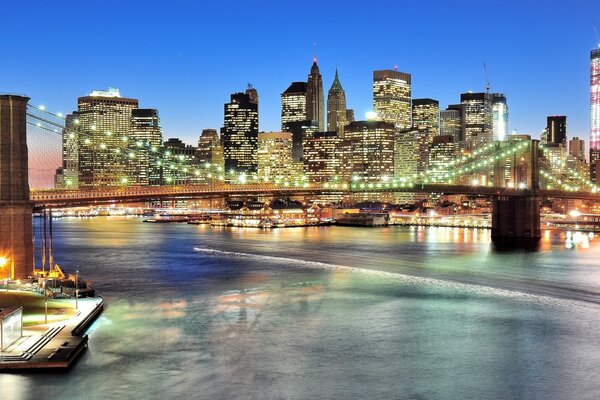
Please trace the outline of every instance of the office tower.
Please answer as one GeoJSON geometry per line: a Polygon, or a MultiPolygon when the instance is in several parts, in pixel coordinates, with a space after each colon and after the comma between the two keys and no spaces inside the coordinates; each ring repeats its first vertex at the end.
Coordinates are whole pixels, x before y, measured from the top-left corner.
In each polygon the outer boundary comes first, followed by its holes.
{"type": "Polygon", "coordinates": [[[157,109],[134,109],[131,113],[131,126],[130,143],[132,147],[127,155],[129,159],[127,167],[128,171],[128,179],[131,184],[145,186],[150,184],[151,176],[155,170],[157,161],[159,160],[160,148],[162,144],[162,133],[157,109]]]}
{"type": "Polygon", "coordinates": [[[427,170],[429,159],[429,135],[428,131],[415,128],[398,130],[394,140],[395,152],[394,177],[400,179],[406,179],[410,180],[414,178],[416,174],[421,173],[427,170]]]}
{"type": "Polygon", "coordinates": [[[347,109],[346,111],[346,115],[345,117],[346,123],[354,122],[355,121],[355,117],[354,110],[352,109],[347,109]]]}
{"type": "Polygon", "coordinates": [[[547,145],[554,145],[556,146],[561,145],[566,146],[566,116],[547,116],[547,125],[545,131],[546,137],[545,141],[547,145]]]}
{"type": "Polygon", "coordinates": [[[475,150],[485,145],[493,140],[492,119],[493,119],[492,106],[492,95],[488,93],[476,93],[469,92],[461,94],[461,103],[464,107],[464,139],[466,148],[475,150]]]}
{"type": "Polygon", "coordinates": [[[574,138],[568,141],[568,150],[569,154],[579,160],[585,160],[585,141],[582,139],[577,138],[579,137],[574,137],[574,138]]]}
{"type": "Polygon", "coordinates": [[[321,183],[342,181],[341,176],[342,149],[341,146],[342,140],[335,131],[329,131],[325,132],[317,132],[311,137],[305,139],[303,147],[303,170],[310,183],[321,183]]]}
{"type": "MultiPolygon", "coordinates": [[[[132,110],[138,109],[138,99],[121,97],[118,89],[110,88],[106,91],[94,91],[88,96],[78,98],[78,110],[68,117],[69,121],[64,133],[67,137],[62,140],[68,146],[63,150],[68,160],[73,160],[75,156],[67,153],[75,148],[70,140],[76,140],[78,155],[78,171],[77,186],[81,189],[128,184],[127,164],[131,146],[130,139],[132,119],[132,110]]],[[[73,173],[66,164],[65,175],[70,177],[73,173]]],[[[71,166],[75,165],[70,161],[71,166]]]]}
{"type": "Polygon", "coordinates": [[[345,92],[339,80],[337,68],[335,72],[335,77],[330,89],[329,88],[327,103],[327,127],[328,131],[334,131],[338,132],[339,137],[343,138],[344,134],[344,127],[346,123],[346,99],[345,92]]]}
{"type": "Polygon", "coordinates": [[[79,188],[79,129],[80,121],[75,115],[70,114],[65,116],[65,127],[62,132],[62,157],[63,161],[62,170],[62,182],[64,188],[75,189],[79,188]]]}
{"type": "Polygon", "coordinates": [[[259,105],[259,98],[257,90],[251,85],[253,84],[248,84],[248,86],[245,92],[249,97],[250,104],[251,103],[259,105]]]}
{"type": "Polygon", "coordinates": [[[381,180],[391,179],[394,175],[394,140],[395,128],[393,124],[382,121],[356,121],[347,125],[345,131],[345,140],[347,155],[347,161],[353,179],[359,179],[366,182],[381,182],[381,180]]]}
{"type": "Polygon", "coordinates": [[[297,121],[303,121],[307,120],[306,116],[307,108],[307,86],[306,82],[292,82],[290,86],[281,94],[281,103],[282,107],[281,112],[281,122],[282,130],[285,131],[285,127],[287,123],[297,121]]]}
{"type": "Polygon", "coordinates": [[[292,168],[292,134],[288,132],[262,132],[258,134],[258,176],[260,180],[267,182],[286,178],[291,176],[292,168]]]}
{"type": "Polygon", "coordinates": [[[498,140],[502,141],[507,140],[508,136],[508,118],[509,114],[508,110],[507,101],[505,95],[500,93],[492,93],[492,111],[493,115],[492,120],[493,140],[498,140]]]}
{"type": "Polygon", "coordinates": [[[164,149],[162,159],[158,164],[158,177],[161,184],[173,184],[180,185],[200,183],[204,181],[204,176],[197,175],[193,172],[202,168],[198,160],[196,147],[186,144],[177,138],[169,138],[163,145],[164,149]]]}
{"type": "Polygon", "coordinates": [[[303,141],[307,138],[312,137],[313,134],[318,131],[318,125],[317,121],[312,121],[305,120],[301,121],[295,121],[287,122],[283,127],[283,131],[292,133],[292,155],[294,163],[302,163],[303,147],[303,141]]]}
{"type": "Polygon", "coordinates": [[[590,178],[592,182],[596,183],[600,183],[600,149],[592,149],[591,147],[590,152],[589,166],[590,170],[590,178]]]}
{"type": "Polygon", "coordinates": [[[547,162],[550,169],[549,172],[556,176],[564,175],[564,170],[566,163],[567,154],[566,147],[561,145],[551,144],[545,147],[543,154],[547,162]]]}
{"type": "Polygon", "coordinates": [[[252,101],[250,95],[246,93],[233,93],[230,102],[224,105],[224,126],[221,130],[224,150],[224,166],[227,172],[235,172],[256,173],[258,167],[257,160],[258,138],[258,127],[259,123],[258,112],[258,104],[252,101]]]}
{"type": "Polygon", "coordinates": [[[373,72],[373,110],[377,115],[377,119],[386,122],[394,124],[397,129],[406,129],[411,127],[411,75],[406,73],[395,70],[379,70],[373,72]]]}
{"type": "Polygon", "coordinates": [[[600,149],[600,48],[591,51],[590,56],[590,136],[590,150],[600,149]]]}
{"type": "Polygon", "coordinates": [[[440,136],[452,136],[455,144],[460,143],[462,135],[462,120],[461,111],[456,109],[451,109],[447,108],[446,110],[440,111],[440,136]]]}
{"type": "Polygon", "coordinates": [[[432,171],[431,178],[437,182],[451,183],[453,181],[448,176],[449,172],[453,172],[449,166],[450,162],[454,161],[458,155],[459,150],[458,145],[455,141],[453,135],[440,135],[433,138],[432,144],[429,155],[429,164],[428,168],[432,171]]]}
{"type": "Polygon", "coordinates": [[[212,171],[216,171],[219,167],[223,168],[223,147],[217,131],[214,129],[203,129],[198,141],[197,156],[199,164],[212,171]]]}
{"type": "Polygon", "coordinates": [[[439,101],[427,98],[423,98],[421,99],[412,99],[412,124],[415,129],[426,132],[428,143],[432,143],[434,137],[439,135],[440,131],[440,122],[439,101]]]}
{"type": "Polygon", "coordinates": [[[324,113],[324,95],[322,79],[317,62],[316,57],[315,57],[308,77],[306,97],[306,120],[312,120],[317,121],[319,131],[324,131],[325,116],[324,113]]]}

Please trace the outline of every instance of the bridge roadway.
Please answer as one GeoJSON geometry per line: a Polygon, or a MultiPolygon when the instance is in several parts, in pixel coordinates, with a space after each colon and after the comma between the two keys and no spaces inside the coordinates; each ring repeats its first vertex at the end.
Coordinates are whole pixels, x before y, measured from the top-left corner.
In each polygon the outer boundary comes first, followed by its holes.
{"type": "MultiPolygon", "coordinates": [[[[373,187],[357,188],[351,188],[346,184],[340,184],[336,187],[331,185],[284,186],[270,183],[248,184],[220,184],[214,184],[171,186],[108,188],[93,190],[43,190],[31,191],[30,199],[35,208],[59,208],[145,201],[187,199],[224,196],[258,196],[262,195],[277,196],[305,196],[329,194],[334,195],[369,193],[415,192],[426,193],[474,195],[491,197],[502,196],[522,196],[532,193],[527,189],[504,188],[480,186],[432,184],[396,186],[389,184],[373,184],[373,187]]],[[[537,193],[542,197],[594,200],[600,200],[600,193],[576,191],[541,190],[537,193]]]]}

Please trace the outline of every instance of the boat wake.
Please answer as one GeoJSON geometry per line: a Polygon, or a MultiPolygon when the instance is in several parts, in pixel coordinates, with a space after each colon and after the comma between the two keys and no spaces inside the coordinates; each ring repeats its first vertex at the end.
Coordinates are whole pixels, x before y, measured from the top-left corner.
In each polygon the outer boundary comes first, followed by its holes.
{"type": "Polygon", "coordinates": [[[344,271],[383,279],[387,281],[393,281],[407,285],[433,287],[441,287],[452,290],[482,296],[510,298],[547,305],[566,307],[589,307],[591,302],[600,308],[597,303],[584,298],[565,297],[562,293],[555,296],[546,294],[530,293],[522,290],[514,289],[499,288],[483,284],[469,283],[446,279],[425,277],[366,268],[354,267],[336,264],[285,257],[273,256],[242,252],[228,251],[209,248],[194,247],[194,251],[208,255],[237,258],[273,263],[283,263],[317,269],[334,271],[344,271]]]}

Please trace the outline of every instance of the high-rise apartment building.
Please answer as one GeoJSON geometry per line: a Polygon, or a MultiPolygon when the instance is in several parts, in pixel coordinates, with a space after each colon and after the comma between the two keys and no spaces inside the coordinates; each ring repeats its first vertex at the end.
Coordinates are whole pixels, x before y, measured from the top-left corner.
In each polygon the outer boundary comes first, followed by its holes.
{"type": "Polygon", "coordinates": [[[412,123],[413,127],[426,133],[428,143],[432,143],[434,137],[440,135],[440,120],[439,103],[437,100],[426,98],[420,99],[412,99],[412,123]]]}
{"type": "Polygon", "coordinates": [[[406,129],[412,127],[411,116],[412,112],[411,107],[411,75],[406,73],[395,70],[379,70],[373,72],[373,110],[376,114],[378,120],[394,124],[397,129],[406,129]]]}
{"type": "Polygon", "coordinates": [[[290,86],[281,94],[281,122],[282,130],[286,131],[286,124],[290,122],[301,121],[307,120],[306,116],[307,108],[307,104],[306,100],[307,96],[307,82],[292,82],[290,86]]]}
{"type": "Polygon", "coordinates": [[[337,68],[335,72],[335,77],[330,89],[329,88],[327,103],[327,127],[328,131],[337,131],[339,137],[343,138],[344,134],[344,127],[346,124],[346,99],[345,92],[339,80],[337,68]]]}
{"type": "Polygon", "coordinates": [[[440,136],[452,136],[456,144],[460,143],[462,136],[462,113],[460,110],[447,108],[446,110],[440,111],[440,136]]]}
{"type": "Polygon", "coordinates": [[[382,179],[393,178],[394,174],[394,142],[395,128],[393,124],[382,121],[356,121],[347,125],[345,131],[345,151],[347,155],[346,159],[353,178],[368,182],[378,182],[382,179]]]}
{"type": "Polygon", "coordinates": [[[319,183],[334,182],[336,177],[341,173],[341,166],[342,158],[341,149],[341,139],[335,131],[330,131],[326,132],[316,132],[313,136],[306,139],[303,146],[303,158],[304,174],[307,176],[310,183],[319,183]]]}
{"type": "Polygon", "coordinates": [[[145,186],[156,182],[151,182],[156,168],[156,163],[159,159],[160,149],[163,142],[162,133],[157,109],[134,109],[131,113],[131,127],[130,142],[133,147],[127,155],[129,159],[127,167],[128,169],[128,179],[131,184],[145,186]]]}
{"type": "Polygon", "coordinates": [[[233,93],[230,102],[224,105],[224,126],[222,129],[222,138],[224,150],[224,166],[227,172],[235,172],[256,173],[258,168],[257,156],[258,144],[258,128],[259,124],[258,111],[258,105],[248,93],[233,93]]]}
{"type": "Polygon", "coordinates": [[[590,141],[590,150],[595,150],[600,149],[600,48],[591,51],[590,56],[590,135],[589,133],[590,141]]]}
{"type": "Polygon", "coordinates": [[[266,182],[285,178],[290,176],[292,172],[292,134],[288,132],[262,132],[258,134],[258,175],[260,179],[266,182]]]}
{"type": "Polygon", "coordinates": [[[65,179],[73,180],[70,186],[82,189],[109,186],[117,186],[129,183],[129,179],[127,167],[129,161],[128,156],[135,148],[135,143],[131,144],[131,137],[132,111],[138,108],[138,99],[120,97],[118,89],[110,88],[106,91],[94,91],[88,96],[78,98],[78,110],[67,117],[67,124],[63,134],[63,152],[65,159],[65,179]],[[75,172],[70,168],[77,167],[77,180],[73,179],[75,172]]]}
{"type": "Polygon", "coordinates": [[[561,145],[566,146],[567,134],[567,116],[547,116],[547,125],[545,131],[546,137],[544,141],[547,145],[561,145]]]}
{"type": "Polygon", "coordinates": [[[485,145],[493,140],[493,131],[492,122],[493,118],[492,103],[492,95],[488,93],[476,93],[468,92],[461,94],[461,103],[464,108],[464,137],[465,147],[475,150],[485,145]]]}
{"type": "Polygon", "coordinates": [[[503,141],[508,139],[508,118],[509,114],[507,102],[505,95],[500,93],[492,93],[492,122],[493,140],[498,140],[503,141]]]}
{"type": "Polygon", "coordinates": [[[319,70],[316,57],[315,57],[308,77],[306,97],[306,120],[310,120],[317,121],[319,131],[324,131],[325,124],[324,103],[324,95],[322,77],[319,70]]]}

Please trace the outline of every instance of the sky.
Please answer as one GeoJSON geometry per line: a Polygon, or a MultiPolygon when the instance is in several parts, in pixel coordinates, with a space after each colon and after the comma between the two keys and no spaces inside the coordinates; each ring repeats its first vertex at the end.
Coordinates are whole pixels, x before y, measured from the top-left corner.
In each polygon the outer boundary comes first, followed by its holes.
{"type": "Polygon", "coordinates": [[[250,82],[259,92],[260,131],[280,130],[280,95],[292,81],[307,80],[315,48],[327,96],[337,66],[349,108],[353,108],[359,120],[372,108],[372,70],[395,68],[412,74],[412,98],[428,97],[439,100],[441,109],[458,102],[463,91],[485,91],[484,61],[487,67],[492,92],[506,93],[509,107],[509,129],[539,137],[549,115],[567,115],[567,136],[589,138],[589,52],[599,45],[592,24],[600,25],[600,0],[542,1],[483,0],[477,1],[312,1],[136,1],[34,1],[22,2],[12,1],[0,3],[0,26],[4,35],[0,45],[0,92],[26,94],[34,105],[45,105],[49,111],[66,113],[76,110],[77,98],[97,89],[119,88],[123,96],[140,99],[140,107],[159,109],[164,138],[176,137],[195,145],[202,128],[220,128],[223,123],[223,107],[231,93],[244,91],[250,82]]]}

